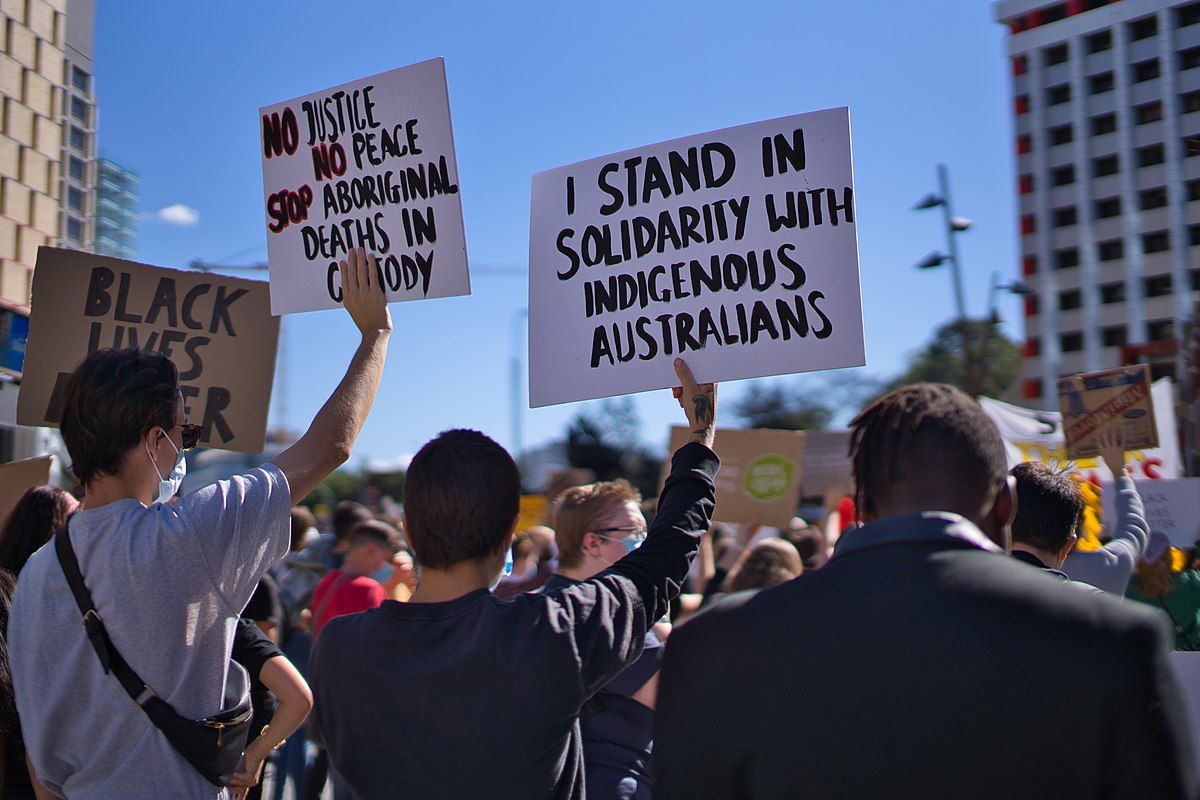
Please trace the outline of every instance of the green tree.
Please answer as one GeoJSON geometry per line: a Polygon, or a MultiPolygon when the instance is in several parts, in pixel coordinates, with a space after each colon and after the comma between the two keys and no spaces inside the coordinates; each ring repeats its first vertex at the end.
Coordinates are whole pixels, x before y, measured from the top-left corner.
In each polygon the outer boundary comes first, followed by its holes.
{"type": "MultiPolygon", "coordinates": [[[[985,319],[966,322],[967,340],[975,371],[975,383],[981,394],[993,397],[1004,396],[1018,379],[1021,358],[1019,348],[1000,331],[996,322],[985,319]]],[[[911,357],[906,371],[891,383],[891,388],[922,381],[947,383],[971,391],[964,369],[963,340],[960,325],[956,320],[940,326],[930,342],[911,357]]]]}
{"type": "Polygon", "coordinates": [[[566,440],[567,458],[571,467],[590,469],[598,480],[605,481],[623,477],[631,482],[645,496],[655,496],[657,492],[662,460],[640,443],[641,424],[631,397],[621,397],[602,401],[576,416],[568,426],[566,440]]]}
{"type": "Polygon", "coordinates": [[[756,382],[750,383],[739,399],[733,402],[730,407],[732,414],[750,428],[765,428],[791,430],[805,430],[822,429],[829,426],[834,416],[833,410],[821,400],[814,399],[814,395],[822,395],[824,389],[789,389],[777,383],[756,382]]]}

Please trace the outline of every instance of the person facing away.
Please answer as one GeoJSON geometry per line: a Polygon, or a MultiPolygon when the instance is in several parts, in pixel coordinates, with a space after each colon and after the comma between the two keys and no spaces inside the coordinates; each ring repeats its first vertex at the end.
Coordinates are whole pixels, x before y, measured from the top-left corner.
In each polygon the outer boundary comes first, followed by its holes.
{"type": "MultiPolygon", "coordinates": [[[[651,797],[652,724],[658,673],[663,651],[661,643],[653,631],[646,632],[643,652],[635,661],[587,700],[580,718],[587,797],[626,800],[646,800],[651,797]]],[[[558,570],[547,581],[542,591],[553,591],[574,586],[611,567],[641,545],[648,531],[639,494],[625,479],[569,488],[559,496],[553,525],[559,554],[558,570]]]]}
{"type": "Polygon", "coordinates": [[[329,621],[316,642],[311,671],[315,700],[314,721],[336,768],[356,798],[579,799],[585,792],[579,715],[587,700],[641,656],[650,627],[666,612],[670,596],[678,592],[713,510],[718,459],[712,450],[716,389],[711,383],[697,386],[682,360],[674,367],[684,387],[674,390],[689,419],[690,441],[675,452],[657,516],[642,547],[625,556],[623,543],[612,549],[614,565],[584,581],[502,602],[489,593],[502,574],[518,517],[520,482],[515,462],[499,445],[476,431],[448,430],[421,448],[410,464],[405,484],[405,529],[421,579],[409,603],[387,601],[377,609],[329,621]]]}
{"type": "Polygon", "coordinates": [[[655,723],[655,800],[882,797],[1059,800],[1066,798],[1195,798],[1197,782],[1180,693],[1170,668],[1165,633],[1153,615],[1107,597],[1063,590],[1061,582],[1004,555],[1015,501],[1000,433],[975,402],[960,390],[937,383],[903,387],[876,400],[851,423],[851,456],[859,509],[864,522],[821,569],[776,587],[725,599],[672,633],[665,656],[655,723]],[[779,693],[779,676],[803,676],[820,694],[779,693]],[[795,753],[820,753],[816,759],[797,758],[795,753]]]}
{"type": "Polygon", "coordinates": [[[1120,460],[1112,460],[1102,453],[1102,457],[1113,479],[1111,490],[1115,492],[1116,519],[1111,531],[1111,540],[1095,551],[1073,551],[1062,564],[1062,571],[1073,581],[1087,583],[1118,597],[1124,596],[1135,566],[1145,550],[1150,532],[1145,516],[1144,505],[1134,480],[1126,473],[1122,443],[1118,439],[1110,444],[1110,451],[1114,448],[1121,450],[1120,460]]]}
{"type": "MultiPolygon", "coordinates": [[[[195,444],[201,432],[189,425],[175,365],[160,354],[143,350],[100,350],[84,359],[71,375],[66,390],[61,430],[75,474],[86,491],[81,508],[70,520],[67,531],[86,584],[112,643],[151,691],[181,715],[198,721],[221,711],[227,687],[244,700],[249,687],[245,670],[229,663],[237,617],[266,569],[288,551],[290,508],[347,458],[379,386],[391,325],[381,286],[374,285],[375,261],[356,251],[341,267],[344,302],[362,337],[345,377],[304,435],[271,464],[198,490],[168,504],[186,470],[182,451],[195,444]]],[[[224,798],[225,791],[204,779],[174,748],[111,674],[106,674],[86,634],[52,543],[31,556],[18,583],[9,630],[15,693],[28,752],[37,776],[53,794],[71,798],[224,798]]]]}
{"type": "Polygon", "coordinates": [[[1200,572],[1189,567],[1178,571],[1172,568],[1173,552],[1169,538],[1159,530],[1151,533],[1145,553],[1136,568],[1126,593],[1127,599],[1156,609],[1173,636],[1175,651],[1200,651],[1200,572]]]}
{"type": "Polygon", "coordinates": [[[335,617],[361,612],[379,606],[388,596],[384,586],[371,576],[390,563],[402,547],[399,531],[382,521],[373,520],[357,524],[346,539],[347,546],[342,568],[330,571],[315,588],[312,599],[313,627],[314,636],[318,636],[327,622],[335,617]]]}
{"type": "Polygon", "coordinates": [[[71,494],[55,485],[32,486],[18,500],[9,513],[0,529],[0,568],[18,576],[31,555],[39,549],[63,526],[78,507],[78,502],[71,494]]]}

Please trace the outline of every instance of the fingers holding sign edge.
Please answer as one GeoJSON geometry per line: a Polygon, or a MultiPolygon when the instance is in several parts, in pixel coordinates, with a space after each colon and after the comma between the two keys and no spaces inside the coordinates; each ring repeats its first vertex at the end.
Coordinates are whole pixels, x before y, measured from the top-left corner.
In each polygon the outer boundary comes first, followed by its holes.
{"type": "Polygon", "coordinates": [[[672,395],[680,404],[687,416],[690,430],[689,438],[693,441],[697,441],[711,448],[714,440],[716,407],[716,383],[698,384],[685,360],[676,358],[673,365],[681,386],[673,388],[672,395]]]}

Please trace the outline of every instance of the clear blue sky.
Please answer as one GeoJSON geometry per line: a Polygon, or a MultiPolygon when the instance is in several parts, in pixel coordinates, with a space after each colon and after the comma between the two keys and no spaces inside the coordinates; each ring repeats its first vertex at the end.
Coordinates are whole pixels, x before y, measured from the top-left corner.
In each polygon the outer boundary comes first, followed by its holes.
{"type": "MultiPolygon", "coordinates": [[[[435,56],[445,56],[471,265],[524,269],[527,254],[530,176],[537,171],[648,143],[767,118],[844,105],[850,106],[869,375],[888,376],[953,313],[950,276],[943,270],[918,273],[911,265],[945,243],[939,213],[909,211],[914,201],[934,187],[937,162],[950,165],[956,213],[976,221],[961,241],[971,312],[983,314],[991,271],[1017,274],[1012,134],[1002,27],[991,21],[989,3],[940,0],[746,3],[688,2],[523,3],[247,2],[169,3],[125,0],[97,3],[96,69],[101,150],[140,173],[143,213],[138,259],[170,267],[239,254],[227,263],[263,261],[266,255],[257,110],[260,106],[435,56]],[[154,211],[180,203],[199,211],[198,223],[179,227],[153,217],[154,211]]],[[[527,299],[524,276],[475,274],[472,297],[393,305],[395,332],[382,389],[355,456],[394,459],[447,427],[471,425],[510,443],[508,399],[511,320],[527,299]]],[[[288,317],[289,383],[286,425],[302,429],[339,379],[357,341],[352,325],[340,310],[288,317]]],[[[661,446],[680,412],[666,391],[636,396],[646,441],[661,446]]],[[[524,411],[527,445],[557,438],[579,405],[524,411]]],[[[1007,297],[1000,307],[1011,335],[1019,335],[1019,306],[1007,297]]],[[[735,398],[745,386],[729,384],[722,397],[735,398]]]]}

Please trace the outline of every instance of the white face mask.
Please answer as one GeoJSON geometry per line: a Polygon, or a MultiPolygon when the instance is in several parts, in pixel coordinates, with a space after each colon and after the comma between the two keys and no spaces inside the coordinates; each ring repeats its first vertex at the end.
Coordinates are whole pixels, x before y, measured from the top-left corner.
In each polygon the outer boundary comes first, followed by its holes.
{"type": "Polygon", "coordinates": [[[492,592],[497,588],[503,578],[511,575],[513,570],[514,561],[511,546],[506,553],[506,559],[503,572],[493,581],[489,587],[489,591],[492,592]]]}
{"type": "Polygon", "coordinates": [[[176,458],[175,465],[167,476],[164,478],[148,448],[147,452],[151,457],[151,461],[156,473],[160,479],[156,503],[166,503],[177,493],[186,474],[186,464],[183,451],[178,450],[167,435],[167,441],[176,451],[176,458]]]}

